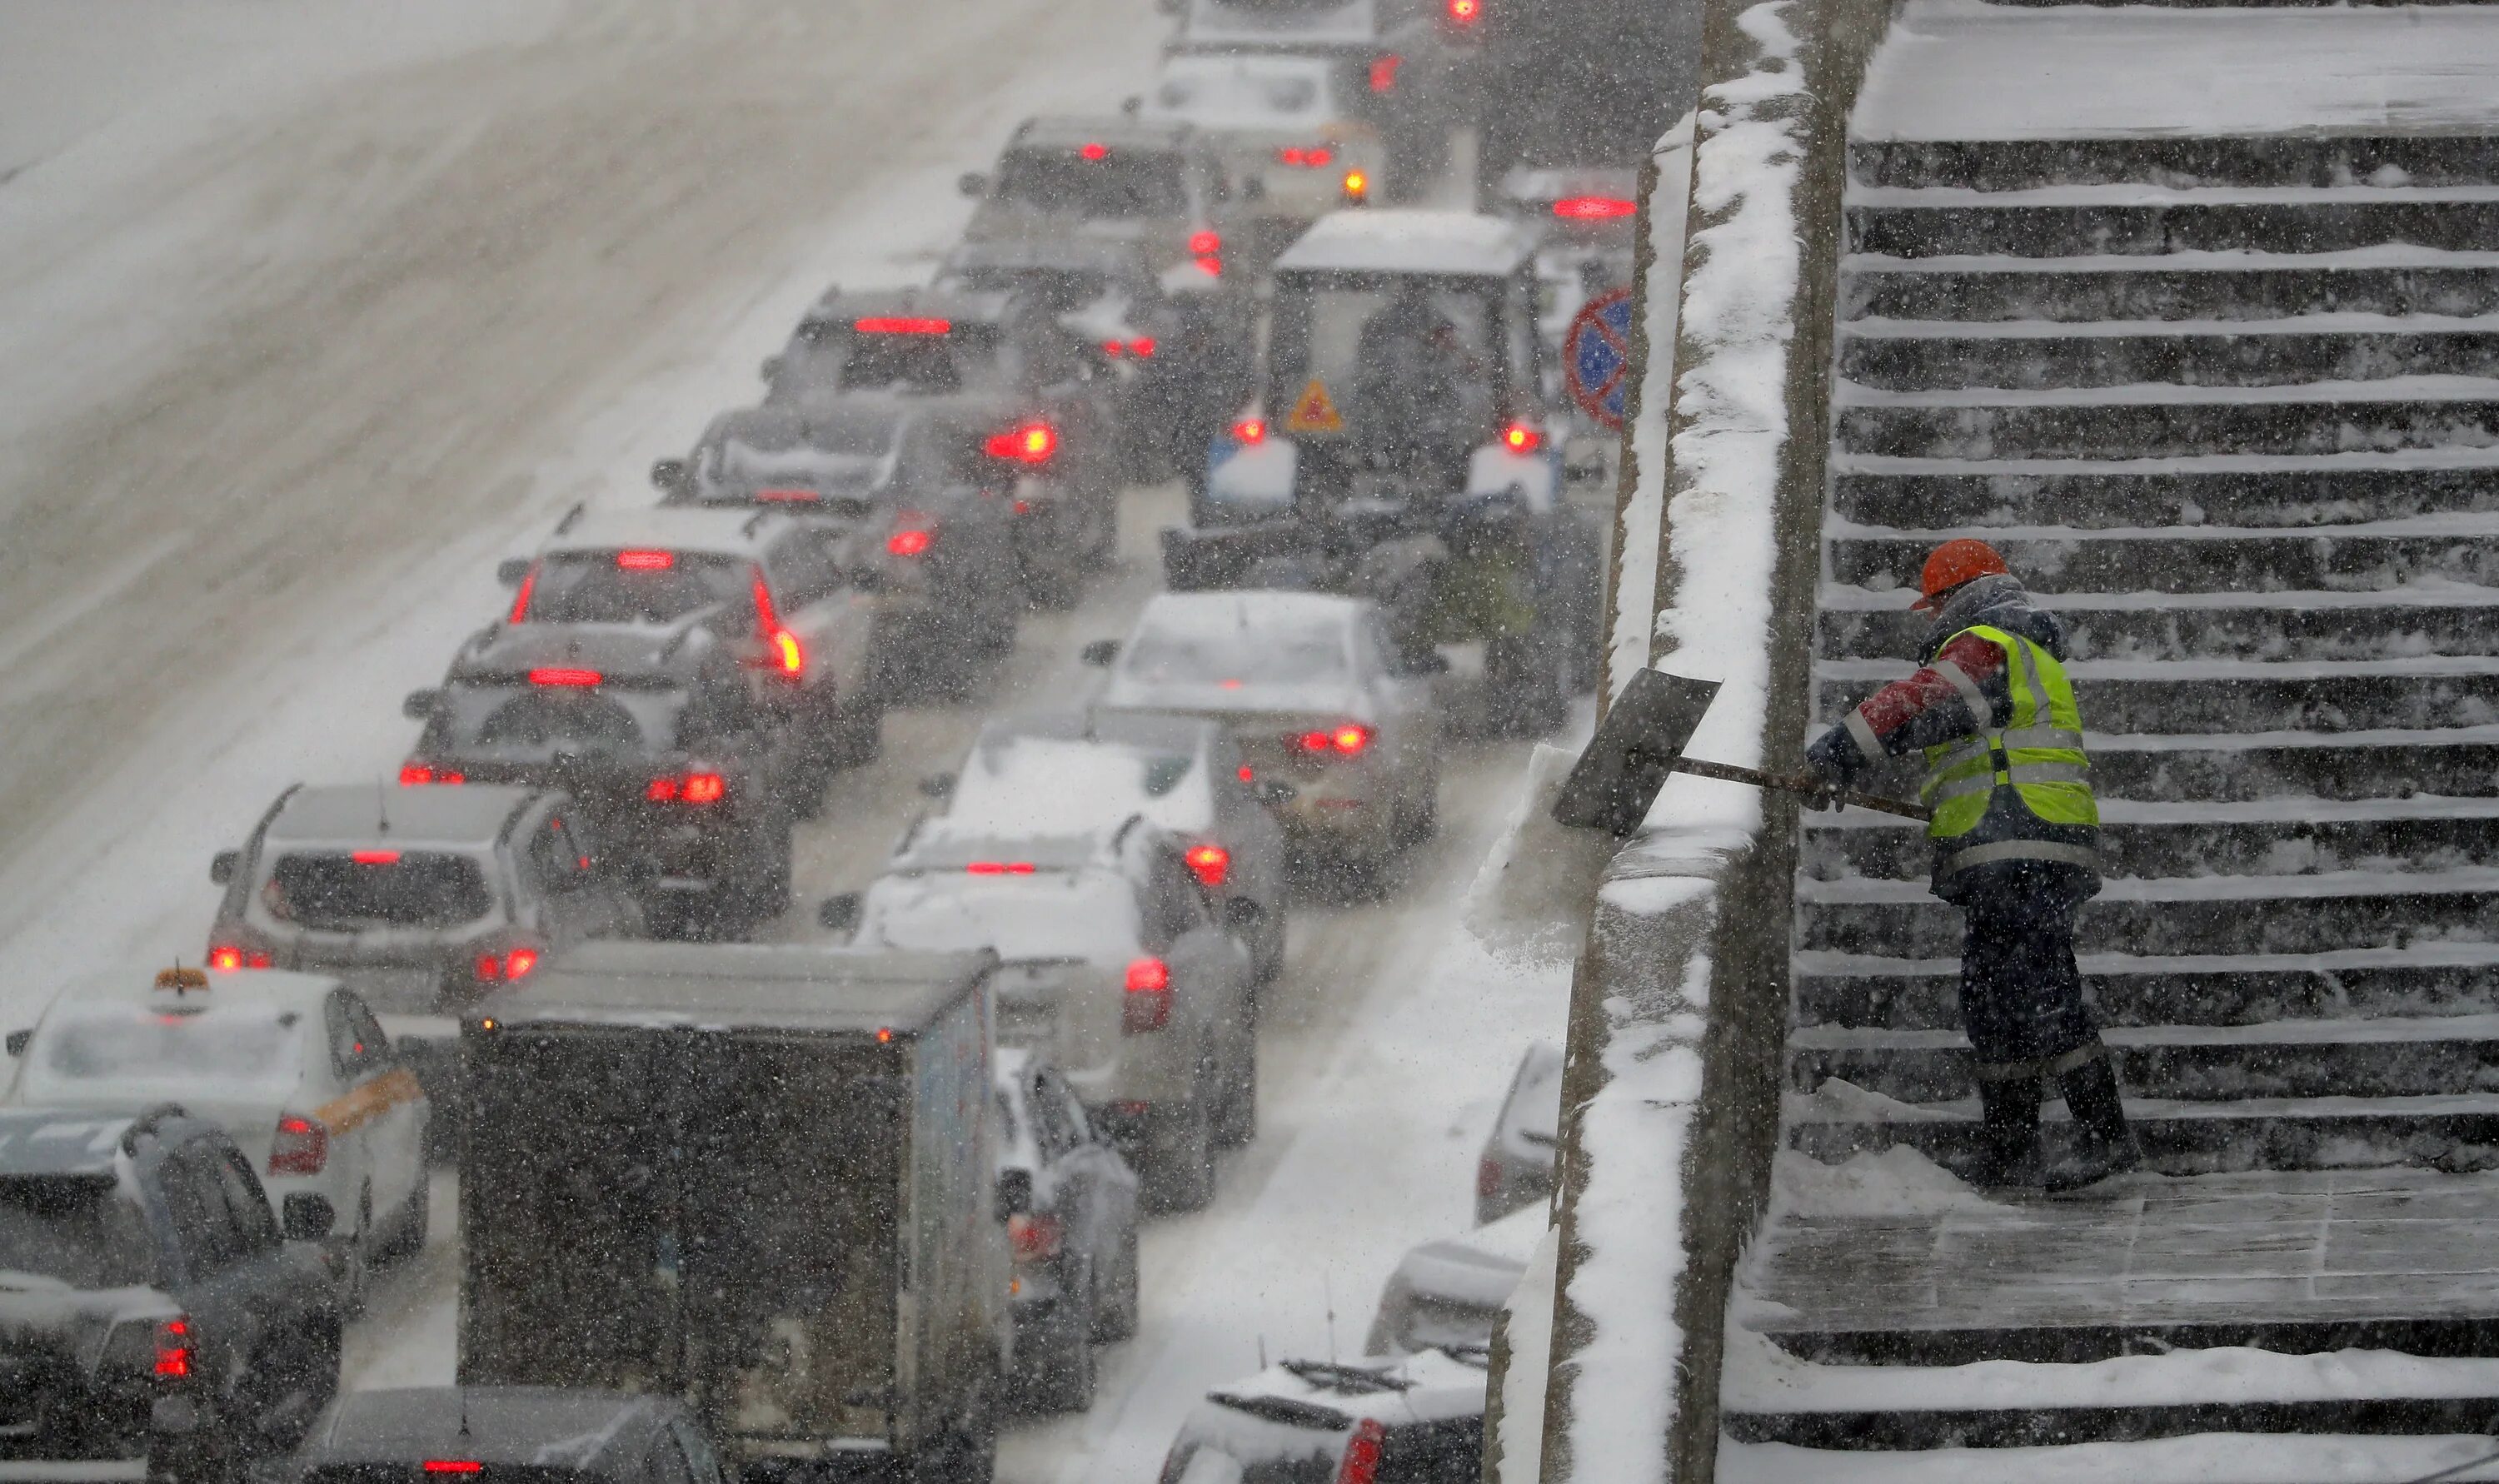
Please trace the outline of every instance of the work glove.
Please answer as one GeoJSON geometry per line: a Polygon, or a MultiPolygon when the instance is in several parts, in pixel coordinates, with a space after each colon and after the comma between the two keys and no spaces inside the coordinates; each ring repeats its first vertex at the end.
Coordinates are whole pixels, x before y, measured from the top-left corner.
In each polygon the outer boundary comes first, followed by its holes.
{"type": "Polygon", "coordinates": [[[1855,739],[1844,726],[1832,726],[1807,747],[1805,756],[1808,763],[1824,784],[1821,790],[1804,796],[1805,807],[1818,810],[1839,808],[1842,802],[1841,794],[1855,788],[1858,779],[1870,765],[1859,748],[1855,739]]]}

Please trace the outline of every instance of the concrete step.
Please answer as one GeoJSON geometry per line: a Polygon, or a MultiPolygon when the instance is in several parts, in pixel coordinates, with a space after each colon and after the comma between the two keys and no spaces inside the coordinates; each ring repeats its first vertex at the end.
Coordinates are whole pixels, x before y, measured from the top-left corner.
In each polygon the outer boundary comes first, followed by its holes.
{"type": "Polygon", "coordinates": [[[2356,451],[2499,446],[2499,381],[2465,377],[2411,376],[2359,382],[2325,382],[2275,387],[2198,388],[2152,384],[2040,391],[1992,389],[1895,392],[1843,382],[1834,387],[1834,437],[1849,454],[1899,457],[1992,459],[2136,459],[2212,454],[2319,455],[2356,451]]]}
{"type": "MultiPolygon", "coordinates": [[[[1987,526],[1916,530],[1861,526],[1835,518],[1825,521],[1827,574],[1831,582],[1878,589],[1911,582],[1935,544],[1958,535],[1977,535],[1993,544],[2030,589],[2051,600],[2064,594],[2163,594],[2179,608],[2205,605],[2205,595],[2312,591],[2348,594],[2380,593],[2404,586],[2494,588],[2499,579],[2499,516],[2473,512],[2352,523],[2309,529],[2214,526],[2103,528],[2080,532],[2063,526],[1987,526]]],[[[2213,598],[2216,608],[2240,600],[2213,598]]]]}
{"type": "MultiPolygon", "coordinates": [[[[2284,1019],[2240,1026],[2167,1025],[2109,1026],[2102,1031],[2123,1086],[2132,1095],[2159,1099],[2315,1098],[2338,1095],[2411,1097],[2471,1092],[2499,1094],[2499,1014],[2355,1020],[2284,1019]]],[[[1809,1093],[1834,1078],[1902,1102],[1927,1104],[1974,1097],[1970,1048],[1960,1030],[1821,1025],[1792,1029],[1786,1050],[1790,1087],[1809,1093]]]]}
{"type": "MultiPolygon", "coordinates": [[[[2499,867],[2499,799],[2419,796],[2349,801],[2279,796],[2237,803],[2100,798],[2102,869],[2110,878],[2291,875],[2364,869],[2399,874],[2472,866],[2499,867]]],[[[1852,809],[1836,815],[1809,814],[1803,818],[1799,869],[1803,878],[1822,882],[1859,879],[1926,882],[1932,852],[1922,825],[1852,809]]]]}
{"type": "MultiPolygon", "coordinates": [[[[2482,656],[2426,656],[2359,661],[2078,661],[2065,666],[2083,715],[2096,726],[2122,726],[2168,734],[2289,730],[2331,733],[2386,727],[2431,728],[2445,722],[2499,716],[2499,662],[2482,656]]],[[[1894,661],[1830,660],[1816,662],[1815,714],[1837,719],[1856,700],[1901,674],[1901,665],[1894,661]]],[[[2403,765],[2391,758],[2380,766],[2390,771],[2403,765]]]]}
{"type": "MultiPolygon", "coordinates": [[[[2499,1094],[2452,1094],[2434,1097],[2342,1097],[2210,1101],[2126,1099],[2127,1113],[2151,1172],[2173,1177],[2232,1172],[2413,1168],[2459,1172],[2499,1168],[2499,1094]]],[[[1789,1148],[1827,1164],[1896,1147],[1912,1149],[1966,1179],[1976,1171],[1978,1152],[1976,1099],[1947,1104],[1904,1104],[1834,1081],[1815,1093],[1787,1093],[1783,1113],[1789,1148]]],[[[2042,1143],[2054,1156],[2071,1151],[2072,1131],[2061,1099],[2043,1107],[2042,1143]]]]}
{"type": "Polygon", "coordinates": [[[2172,189],[2223,186],[2378,187],[2484,185],[2499,182],[2499,166],[2483,138],[2450,135],[2329,136],[2295,134],[2223,138],[2147,133],[2130,137],[1964,141],[1852,140],[1847,154],[1852,184],[1890,187],[1964,187],[1993,191],[2078,185],[2156,184],[2172,189]]]}
{"type": "Polygon", "coordinates": [[[2389,245],[2335,253],[2199,252],[2060,258],[2017,257],[1999,253],[1903,257],[1856,253],[1843,259],[1839,307],[1843,321],[1865,316],[1941,321],[2054,320],[2066,321],[2271,319],[2324,314],[2476,316],[2499,312],[2499,254],[2389,245]]]}
{"type": "Polygon", "coordinates": [[[2195,386],[2268,386],[2319,381],[2365,381],[2418,374],[2447,374],[2486,377],[2499,373],[2499,323],[2484,317],[2428,325],[2370,316],[2318,316],[2324,324],[2277,321],[2109,322],[2086,326],[2050,320],[2008,321],[1983,326],[1935,321],[1860,320],[1844,327],[1838,351],[1839,374],[1860,385],[1902,391],[1935,388],[2084,388],[2159,383],[2195,386]]]}
{"type": "MultiPolygon", "coordinates": [[[[1782,1441],[1750,1442],[1726,1432],[1715,1455],[1714,1484],[1937,1484],[1941,1481],[2089,1481],[2115,1484],[2479,1484],[2499,1478],[2499,1462],[2468,1467],[2499,1450],[2489,1436],[2461,1428],[2451,1434],[2395,1437],[2328,1429],[2308,1436],[2220,1431],[2186,1436],[1947,1451],[1935,1453],[1801,1447],[1782,1441]]],[[[2165,7],[2211,4],[2219,0],[2153,0],[2165,7]]],[[[2305,6],[2324,0],[2261,0],[2264,5],[2305,6]]],[[[2026,7],[2041,0],[1990,0],[1996,4],[2026,7]]],[[[2357,0],[2362,5],[2391,4],[2394,0],[2357,0]]]]}
{"type": "Polygon", "coordinates": [[[2169,189],[2140,184],[2057,186],[2031,190],[1988,192],[1955,188],[1852,187],[1846,208],[1847,251],[1903,257],[1978,254],[2047,258],[2111,255],[2153,256],[2184,251],[2272,251],[2291,242],[2310,252],[2330,252],[2396,243],[2446,251],[2484,249],[2499,237],[2499,185],[2386,189],[2372,186],[2169,189]]]}
{"type": "MultiPolygon", "coordinates": [[[[2235,592],[2197,594],[2193,606],[2179,606],[2173,594],[2039,594],[2063,626],[2068,653],[2077,660],[2116,659],[2353,660],[2382,655],[2499,655],[2499,588],[2428,587],[2379,592],[2235,592]]],[[[1905,667],[1932,631],[1929,615],[1907,609],[1910,591],[1833,586],[1824,591],[1817,628],[1816,654],[1833,659],[1889,660],[1905,667]]]]}
{"type": "MultiPolygon", "coordinates": [[[[2247,1025],[2284,1019],[2361,1019],[2385,1016],[2479,1016],[2499,1013],[2499,944],[2429,942],[2395,948],[2358,948],[2310,954],[2154,955],[2124,952],[2082,954],[2081,965],[2093,1005],[2109,1026],[2247,1025]]],[[[1935,1030],[1959,1028],[1957,955],[1905,959],[1846,951],[1795,953],[1791,964],[1797,1023],[1935,1030]]]]}
{"type": "MultiPolygon", "coordinates": [[[[2499,869],[2461,866],[2450,870],[2397,873],[2354,871],[2297,876],[2222,876],[2112,879],[2077,919],[2077,944],[2083,952],[2123,952],[2155,954],[2306,953],[2442,939],[2486,941],[2499,936],[2499,869]]],[[[1835,882],[1797,881],[1797,949],[1916,957],[1947,957],[1963,948],[1963,912],[1930,895],[1925,883],[1853,878],[1835,882]]]]}
{"type": "Polygon", "coordinates": [[[2095,788],[2114,797],[2243,801],[2288,793],[2345,800],[2385,797],[2392,788],[2457,798],[2499,795],[2499,725],[2470,725],[2429,728],[2380,727],[2335,732],[2310,731],[2098,734],[2087,731],[2095,788]]]}
{"type": "Polygon", "coordinates": [[[2039,524],[2076,529],[2201,526],[2311,528],[2350,522],[2499,510],[2499,449],[2437,448],[2292,456],[2209,455],[2164,459],[1965,459],[1835,454],[1832,509],[1857,523],[1912,529],[2039,524]]]}

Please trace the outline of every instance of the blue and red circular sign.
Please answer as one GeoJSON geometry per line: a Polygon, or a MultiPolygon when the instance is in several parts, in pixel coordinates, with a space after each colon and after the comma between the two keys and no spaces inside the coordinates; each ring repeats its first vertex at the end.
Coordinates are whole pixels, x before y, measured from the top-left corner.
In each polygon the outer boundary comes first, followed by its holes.
{"type": "Polygon", "coordinates": [[[1563,349],[1567,381],[1572,396],[1583,409],[1608,429],[1619,430],[1623,424],[1630,380],[1633,303],[1630,288],[1613,288],[1592,298],[1576,312],[1566,334],[1563,349]]]}

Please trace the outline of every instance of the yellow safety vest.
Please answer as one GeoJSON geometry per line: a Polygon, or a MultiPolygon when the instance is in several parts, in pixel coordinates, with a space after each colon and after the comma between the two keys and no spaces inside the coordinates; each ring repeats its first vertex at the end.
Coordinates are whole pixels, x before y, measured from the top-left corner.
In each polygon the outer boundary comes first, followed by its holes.
{"type": "Polygon", "coordinates": [[[1973,679],[1948,660],[1930,666],[1957,686],[1980,727],[1974,735],[1925,749],[1927,775],[1920,795],[1931,811],[1929,834],[1947,854],[1938,875],[1997,860],[2051,859],[2096,869],[2095,832],[2098,819],[2078,707],[2063,666],[2049,650],[2008,631],[1981,624],[1956,633],[1981,638],[2004,650],[2013,709],[2004,728],[1993,728],[1991,706],[1973,679]]]}

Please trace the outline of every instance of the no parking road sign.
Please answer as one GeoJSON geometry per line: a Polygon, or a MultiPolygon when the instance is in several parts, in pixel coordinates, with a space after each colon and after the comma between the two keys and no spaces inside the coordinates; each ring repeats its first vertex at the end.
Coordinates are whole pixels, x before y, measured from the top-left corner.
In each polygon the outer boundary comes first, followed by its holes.
{"type": "Polygon", "coordinates": [[[1623,426],[1631,362],[1632,298],[1630,288],[1615,288],[1593,297],[1579,309],[1569,327],[1563,346],[1567,379],[1572,396],[1583,409],[1608,429],[1618,430],[1623,426]]]}

